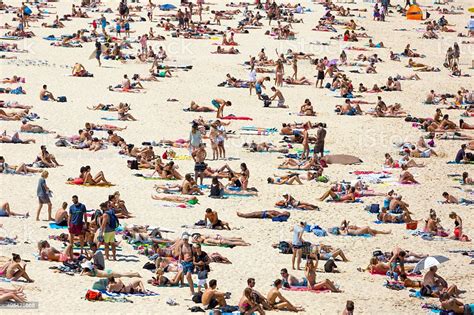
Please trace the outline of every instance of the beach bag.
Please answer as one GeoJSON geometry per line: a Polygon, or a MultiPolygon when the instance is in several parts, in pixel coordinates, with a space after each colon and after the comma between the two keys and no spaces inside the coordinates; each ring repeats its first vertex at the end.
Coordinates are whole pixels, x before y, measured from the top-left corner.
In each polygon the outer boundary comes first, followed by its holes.
{"type": "Polygon", "coordinates": [[[155,264],[151,262],[147,262],[143,267],[143,269],[149,270],[153,270],[157,267],[156,266],[155,264]]]}
{"type": "Polygon", "coordinates": [[[206,226],[206,222],[204,220],[200,220],[194,224],[197,226],[206,226]]]}
{"type": "Polygon", "coordinates": [[[197,304],[203,303],[202,302],[202,297],[203,293],[202,292],[199,292],[195,293],[192,297],[192,301],[196,303],[197,304]]]}
{"type": "Polygon", "coordinates": [[[272,218],[272,222],[284,222],[288,221],[288,218],[290,217],[282,215],[280,216],[274,217],[272,218]]]}
{"type": "Polygon", "coordinates": [[[192,312],[204,312],[205,314],[205,309],[204,311],[201,307],[197,306],[194,306],[188,309],[192,312]]]}
{"type": "Polygon", "coordinates": [[[324,269],[326,273],[333,273],[335,268],[337,268],[337,266],[334,261],[335,260],[331,259],[327,261],[324,266],[324,269]]]}
{"type": "Polygon", "coordinates": [[[316,235],[318,237],[323,237],[327,236],[327,232],[325,230],[318,226],[314,226],[312,230],[315,236],[316,235]]]}
{"type": "Polygon", "coordinates": [[[54,144],[58,147],[65,147],[69,146],[69,143],[64,139],[60,139],[54,144]]]}
{"type": "Polygon", "coordinates": [[[109,216],[109,220],[108,225],[110,228],[114,230],[119,227],[119,220],[112,209],[106,212],[109,216]]]}
{"type": "Polygon", "coordinates": [[[138,170],[139,169],[138,165],[138,161],[136,160],[131,160],[129,161],[130,165],[130,169],[138,170]]]}
{"type": "Polygon", "coordinates": [[[27,7],[25,7],[24,12],[25,15],[31,15],[32,13],[32,12],[31,8],[27,7]]]}
{"type": "Polygon", "coordinates": [[[334,235],[338,235],[340,234],[339,227],[333,227],[329,229],[329,233],[333,234],[334,235]]]}
{"type": "MultiPolygon", "coordinates": [[[[105,279],[101,279],[95,282],[92,287],[92,290],[101,291],[105,291],[107,288],[108,283],[108,279],[106,277],[105,279]]],[[[87,297],[87,294],[86,295],[87,297]]]]}
{"type": "Polygon", "coordinates": [[[227,305],[220,308],[220,309],[222,313],[232,313],[238,311],[239,309],[237,306],[233,306],[227,305]]]}
{"type": "Polygon", "coordinates": [[[370,207],[369,212],[374,214],[378,214],[380,211],[380,205],[378,204],[371,204],[370,207]]]}
{"type": "Polygon", "coordinates": [[[263,100],[264,106],[265,107],[269,107],[271,105],[271,101],[268,95],[264,94],[261,95],[261,96],[263,100]]]}
{"type": "Polygon", "coordinates": [[[66,96],[60,96],[57,98],[57,102],[67,102],[67,100],[66,96]]]}
{"type": "Polygon", "coordinates": [[[430,286],[428,285],[423,286],[420,290],[420,292],[421,296],[428,297],[432,296],[433,291],[432,290],[430,286]]]}
{"type": "Polygon", "coordinates": [[[91,301],[99,301],[103,300],[101,292],[92,290],[88,290],[86,293],[85,298],[86,300],[91,301]]]}
{"type": "Polygon", "coordinates": [[[280,241],[278,245],[278,250],[279,248],[280,253],[285,254],[291,254],[292,252],[292,250],[289,243],[285,241],[280,241]]]}

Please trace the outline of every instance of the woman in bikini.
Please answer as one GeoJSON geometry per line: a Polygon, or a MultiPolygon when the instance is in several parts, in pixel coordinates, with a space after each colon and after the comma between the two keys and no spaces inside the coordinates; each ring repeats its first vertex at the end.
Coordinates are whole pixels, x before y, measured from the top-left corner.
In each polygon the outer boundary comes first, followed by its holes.
{"type": "Polygon", "coordinates": [[[314,259],[310,257],[307,257],[306,261],[305,272],[305,276],[307,280],[307,287],[312,290],[332,290],[330,291],[336,293],[343,292],[337,288],[334,283],[327,279],[323,281],[317,283],[316,280],[316,271],[318,263],[318,260],[314,261],[314,259]]]}
{"type": "Polygon", "coordinates": [[[414,178],[414,177],[411,173],[407,171],[408,167],[407,165],[403,164],[401,167],[402,171],[400,174],[399,179],[399,183],[404,184],[420,184],[414,178]]]}
{"type": "Polygon", "coordinates": [[[129,284],[125,285],[121,279],[115,279],[113,276],[108,278],[108,282],[107,289],[108,292],[119,293],[145,293],[146,291],[143,284],[141,280],[137,279],[131,281],[129,284]]]}
{"type": "Polygon", "coordinates": [[[275,203],[275,206],[285,208],[291,208],[305,210],[319,210],[319,207],[315,205],[300,201],[298,201],[289,194],[287,193],[283,195],[284,199],[279,201],[275,203]]]}
{"type": "Polygon", "coordinates": [[[90,174],[91,170],[90,166],[86,166],[83,168],[81,168],[81,173],[80,178],[84,179],[83,180],[83,184],[96,185],[100,185],[102,184],[107,185],[111,185],[111,183],[105,179],[105,177],[102,171],[99,171],[94,177],[90,174]]]}
{"type": "Polygon", "coordinates": [[[355,225],[349,225],[350,221],[343,220],[340,227],[339,228],[339,232],[343,235],[357,236],[362,235],[370,234],[371,236],[375,236],[378,234],[391,234],[391,231],[381,231],[373,229],[367,226],[363,227],[359,227],[355,225]]]}

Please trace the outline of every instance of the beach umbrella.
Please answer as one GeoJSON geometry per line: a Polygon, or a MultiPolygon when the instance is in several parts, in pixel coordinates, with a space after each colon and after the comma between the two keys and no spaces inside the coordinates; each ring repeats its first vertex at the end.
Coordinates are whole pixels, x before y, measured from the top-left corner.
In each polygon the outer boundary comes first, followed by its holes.
{"type": "Polygon", "coordinates": [[[413,271],[414,272],[416,273],[434,266],[436,266],[445,262],[449,260],[450,259],[444,256],[436,255],[438,256],[429,256],[423,259],[419,262],[418,262],[413,271]]]}
{"type": "Polygon", "coordinates": [[[177,7],[171,4],[164,4],[159,6],[161,10],[166,11],[176,9],[177,7]]]}

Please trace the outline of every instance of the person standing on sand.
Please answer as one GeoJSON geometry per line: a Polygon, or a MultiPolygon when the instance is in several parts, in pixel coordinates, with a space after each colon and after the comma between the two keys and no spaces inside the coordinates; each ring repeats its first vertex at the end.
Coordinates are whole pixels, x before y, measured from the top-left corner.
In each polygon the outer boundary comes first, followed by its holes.
{"type": "Polygon", "coordinates": [[[314,147],[314,153],[313,151],[314,156],[317,156],[319,152],[321,155],[321,159],[324,155],[324,148],[326,133],[327,133],[324,127],[324,124],[320,123],[318,123],[317,127],[318,127],[316,135],[316,141],[314,147]]]}
{"type": "Polygon", "coordinates": [[[324,80],[325,74],[325,69],[326,67],[323,59],[320,59],[316,66],[317,74],[317,79],[315,85],[315,87],[318,87],[318,82],[320,83],[319,87],[321,88],[323,87],[322,85],[324,80]]]}
{"type": "MultiPolygon", "coordinates": [[[[78,201],[78,196],[74,195],[72,199],[73,204],[69,207],[68,229],[69,233],[69,239],[70,245],[74,245],[74,236],[79,236],[80,242],[81,254],[83,254],[84,248],[84,237],[87,224],[87,213],[85,205],[78,201]]],[[[69,257],[73,257],[73,246],[71,246],[70,253],[68,253],[69,257]]]]}
{"type": "Polygon", "coordinates": [[[95,57],[97,60],[99,64],[99,67],[101,67],[101,60],[100,60],[102,52],[102,47],[101,43],[97,40],[96,39],[95,46],[96,48],[95,57]]]}
{"type": "Polygon", "coordinates": [[[36,220],[37,221],[39,221],[41,210],[44,204],[48,205],[48,221],[52,221],[52,204],[50,200],[51,192],[49,188],[46,183],[46,178],[48,178],[49,173],[48,171],[44,171],[41,173],[41,177],[38,182],[37,191],[37,195],[39,202],[39,206],[37,211],[36,220]]]}
{"type": "MultiPolygon", "coordinates": [[[[182,237],[181,243],[178,249],[178,262],[181,266],[184,277],[187,279],[192,296],[195,293],[193,280],[192,279],[192,272],[194,271],[193,254],[192,247],[189,241],[189,235],[185,233],[182,237]]],[[[204,298],[203,301],[204,303],[204,298]]]]}
{"type": "Polygon", "coordinates": [[[302,250],[304,239],[303,241],[302,235],[303,235],[306,224],[305,222],[300,222],[299,224],[294,226],[292,230],[293,234],[292,246],[293,250],[292,261],[292,269],[295,270],[295,260],[297,260],[297,269],[300,270],[301,259],[302,257],[302,250]]]}

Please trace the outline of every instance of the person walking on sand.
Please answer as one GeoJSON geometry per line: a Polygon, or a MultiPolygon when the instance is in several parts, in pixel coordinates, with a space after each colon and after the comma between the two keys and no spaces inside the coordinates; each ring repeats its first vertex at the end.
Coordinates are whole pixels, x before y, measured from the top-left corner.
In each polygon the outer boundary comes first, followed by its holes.
{"type": "Polygon", "coordinates": [[[302,238],[306,224],[305,222],[300,222],[299,224],[294,226],[292,230],[293,234],[292,246],[293,250],[292,261],[292,269],[295,270],[295,259],[297,263],[297,269],[300,270],[300,266],[302,257],[302,249],[304,240],[302,238]]]}
{"type": "Polygon", "coordinates": [[[44,171],[41,173],[41,177],[38,182],[37,189],[37,196],[39,201],[39,205],[37,210],[36,221],[39,221],[39,219],[42,207],[46,204],[48,207],[48,221],[52,221],[52,204],[50,200],[51,193],[52,193],[46,183],[46,179],[48,178],[49,173],[48,171],[44,171]]]}

